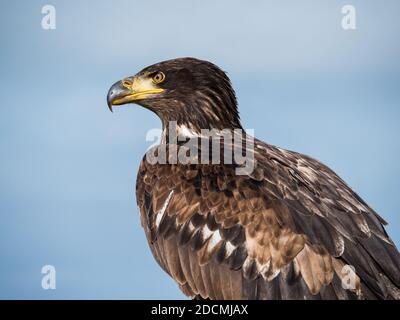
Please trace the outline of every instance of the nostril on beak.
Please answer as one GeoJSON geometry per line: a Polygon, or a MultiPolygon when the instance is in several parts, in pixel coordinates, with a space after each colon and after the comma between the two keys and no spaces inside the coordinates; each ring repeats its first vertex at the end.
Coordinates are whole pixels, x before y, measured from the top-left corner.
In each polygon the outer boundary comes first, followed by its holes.
{"type": "Polygon", "coordinates": [[[128,79],[124,79],[123,81],[122,79],[122,86],[126,87],[124,88],[129,88],[129,89],[131,88],[133,83],[132,82],[132,81],[128,79]]]}

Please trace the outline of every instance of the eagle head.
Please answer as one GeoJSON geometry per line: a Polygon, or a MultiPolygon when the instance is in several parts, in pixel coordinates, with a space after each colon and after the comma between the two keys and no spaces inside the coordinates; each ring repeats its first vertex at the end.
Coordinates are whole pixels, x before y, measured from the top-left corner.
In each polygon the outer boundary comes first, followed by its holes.
{"type": "Polygon", "coordinates": [[[111,111],[113,106],[133,103],[145,107],[157,114],[165,125],[171,121],[176,121],[178,125],[182,125],[193,131],[198,131],[202,129],[232,129],[241,128],[236,97],[230,81],[225,72],[215,65],[209,62],[193,58],[179,58],[154,64],[145,68],[134,76],[130,76],[118,81],[110,88],[107,98],[108,105],[111,111]]]}

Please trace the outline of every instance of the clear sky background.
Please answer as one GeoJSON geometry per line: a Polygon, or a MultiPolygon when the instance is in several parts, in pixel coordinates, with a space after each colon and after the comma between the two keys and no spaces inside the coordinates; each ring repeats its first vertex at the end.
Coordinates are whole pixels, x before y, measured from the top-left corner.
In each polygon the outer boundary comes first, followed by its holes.
{"type": "Polygon", "coordinates": [[[123,106],[111,115],[106,104],[106,92],[114,82],[158,61],[183,56],[191,56],[212,61],[228,72],[237,92],[244,127],[255,129],[256,136],[273,144],[313,156],[332,168],[389,222],[388,232],[400,246],[400,165],[400,87],[400,2],[371,0],[325,1],[182,1],[11,1],[0,0],[0,84],[1,96],[0,143],[0,298],[66,298],[175,299],[183,297],[176,285],[157,265],[150,253],[140,224],[134,189],[138,165],[149,143],[145,141],[146,131],[160,126],[159,120],[150,112],[138,106],[123,106]],[[341,6],[353,4],[357,11],[357,30],[344,31],[341,27],[341,6]],[[57,273],[57,290],[41,289],[41,267],[47,264],[55,265],[57,273]],[[56,7],[57,30],[46,31],[41,28],[41,9],[47,3],[56,7]]]}

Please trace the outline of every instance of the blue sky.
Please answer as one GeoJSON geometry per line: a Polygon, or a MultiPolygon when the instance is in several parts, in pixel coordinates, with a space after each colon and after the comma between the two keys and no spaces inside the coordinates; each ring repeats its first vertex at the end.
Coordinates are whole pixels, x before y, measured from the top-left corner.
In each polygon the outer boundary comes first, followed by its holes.
{"type": "Polygon", "coordinates": [[[134,190],[138,165],[149,143],[144,140],[147,130],[161,126],[159,120],[150,112],[137,106],[120,107],[113,115],[108,111],[105,98],[111,84],[125,76],[134,74],[145,66],[173,57],[192,56],[212,61],[227,71],[238,94],[242,121],[246,128],[253,128],[257,137],[276,145],[310,155],[329,165],[390,223],[388,231],[396,243],[400,244],[400,221],[397,200],[400,188],[399,145],[400,87],[399,1],[251,1],[177,1],[0,1],[0,82],[2,115],[0,119],[0,298],[134,299],[183,298],[176,286],[153,260],[140,225],[134,190]],[[341,7],[345,4],[353,4],[357,11],[357,30],[345,31],[341,28],[341,7]],[[57,290],[41,289],[41,267],[47,264],[55,265],[57,272],[57,290]],[[47,3],[56,7],[57,30],[46,31],[41,28],[41,9],[47,3]]]}

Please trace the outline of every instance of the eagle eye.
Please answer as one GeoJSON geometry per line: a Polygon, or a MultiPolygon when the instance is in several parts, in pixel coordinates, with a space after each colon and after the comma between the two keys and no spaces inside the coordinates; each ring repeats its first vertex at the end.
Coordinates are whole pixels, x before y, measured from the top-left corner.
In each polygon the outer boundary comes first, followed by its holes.
{"type": "Polygon", "coordinates": [[[152,78],[153,83],[158,84],[164,81],[165,79],[165,74],[163,72],[159,71],[160,72],[155,73],[153,77],[152,78]]]}

